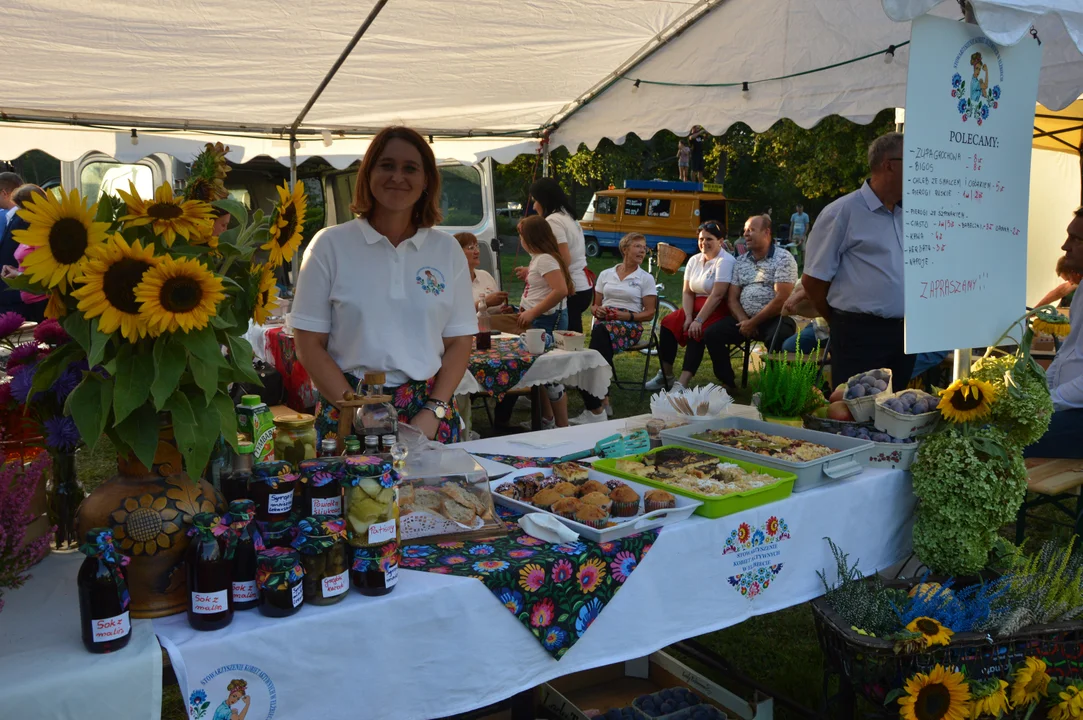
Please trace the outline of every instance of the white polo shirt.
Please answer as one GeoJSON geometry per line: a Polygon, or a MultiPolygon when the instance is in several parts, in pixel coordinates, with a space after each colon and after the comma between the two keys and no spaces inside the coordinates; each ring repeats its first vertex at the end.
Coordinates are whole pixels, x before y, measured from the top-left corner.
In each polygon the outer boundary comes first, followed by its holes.
{"type": "Polygon", "coordinates": [[[591,288],[585,273],[586,261],[585,238],[582,228],[577,221],[564,211],[560,210],[551,214],[545,218],[551,228],[558,243],[568,245],[570,259],[569,270],[574,286],[574,292],[580,292],[591,288]]]}
{"type": "Polygon", "coordinates": [[[708,260],[703,253],[698,253],[689,259],[685,267],[685,280],[689,288],[695,295],[704,297],[710,294],[715,282],[729,282],[735,261],[733,257],[721,249],[719,253],[714,259],[708,260]]]}
{"type": "Polygon", "coordinates": [[[598,275],[595,286],[595,292],[602,296],[603,306],[633,311],[637,313],[643,311],[644,297],[657,295],[656,282],[652,276],[640,267],[621,280],[615,266],[604,270],[598,275]]]}
{"type": "Polygon", "coordinates": [[[476,334],[478,327],[472,301],[471,281],[466,259],[457,240],[445,232],[430,228],[419,229],[415,235],[395,247],[363,218],[318,231],[304,253],[289,321],[293,328],[329,334],[328,352],[343,372],[360,375],[368,371],[385,371],[388,386],[397,386],[412,380],[428,380],[441,368],[444,338],[476,334]]]}

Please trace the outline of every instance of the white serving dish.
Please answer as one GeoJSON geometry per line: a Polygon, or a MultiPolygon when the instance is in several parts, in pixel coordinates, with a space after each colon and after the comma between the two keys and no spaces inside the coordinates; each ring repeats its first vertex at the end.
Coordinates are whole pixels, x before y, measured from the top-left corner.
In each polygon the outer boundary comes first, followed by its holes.
{"type": "Polygon", "coordinates": [[[873,442],[873,447],[867,451],[860,454],[857,458],[861,463],[871,468],[880,467],[893,469],[908,470],[912,463],[921,444],[920,442],[908,443],[895,443],[873,442]]]}
{"type": "MultiPolygon", "coordinates": [[[[896,397],[906,392],[920,392],[910,389],[894,393],[883,394],[875,396],[875,410],[873,422],[876,429],[886,433],[896,438],[905,439],[926,434],[934,429],[940,417],[940,412],[935,410],[917,415],[904,415],[884,406],[884,402],[891,398],[896,397]]],[[[927,396],[929,393],[920,393],[927,396]]]]}
{"type": "MultiPolygon", "coordinates": [[[[875,413],[876,400],[880,398],[885,398],[891,394],[892,381],[890,368],[880,368],[881,371],[887,373],[888,377],[887,384],[887,389],[879,392],[875,395],[867,395],[863,397],[855,399],[843,399],[847,405],[853,418],[857,422],[867,422],[872,421],[875,413]]],[[[846,381],[849,384],[851,378],[846,381]]]]}
{"type": "Polygon", "coordinates": [[[579,351],[585,349],[585,336],[581,333],[573,331],[568,331],[558,330],[553,333],[555,345],[558,349],[562,349],[568,351],[579,351]]]}
{"type": "MultiPolygon", "coordinates": [[[[528,503],[499,494],[495,488],[506,482],[510,482],[521,476],[540,472],[547,477],[552,475],[551,469],[533,468],[524,468],[489,482],[494,502],[522,513],[545,513],[555,518],[587,540],[599,543],[610,541],[687,519],[702,505],[701,501],[675,494],[676,507],[642,514],[624,519],[612,518],[616,525],[601,529],[594,528],[538,508],[528,503]]],[[[644,493],[656,488],[620,478],[618,479],[641,495],[641,507],[644,493]]],[[[604,483],[617,478],[590,468],[588,478],[604,483]]]]}

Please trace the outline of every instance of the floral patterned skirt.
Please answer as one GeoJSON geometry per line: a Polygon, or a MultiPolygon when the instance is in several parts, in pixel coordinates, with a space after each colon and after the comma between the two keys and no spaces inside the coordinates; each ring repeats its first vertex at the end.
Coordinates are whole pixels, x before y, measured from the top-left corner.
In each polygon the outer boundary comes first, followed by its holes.
{"type": "MultiPolygon", "coordinates": [[[[421,411],[428,400],[435,379],[424,381],[412,381],[391,390],[392,404],[399,410],[398,417],[400,423],[409,423],[417,413],[421,411]]],[[[321,394],[315,410],[316,422],[317,443],[325,437],[337,438],[339,415],[338,409],[321,394]]],[[[452,414],[440,422],[435,439],[441,443],[448,444],[458,442],[462,439],[462,420],[453,398],[451,404],[452,414]]],[[[347,373],[345,377],[352,388],[358,387],[359,379],[347,373]]]]}
{"type": "Polygon", "coordinates": [[[643,328],[640,323],[629,321],[596,321],[594,325],[594,332],[601,327],[608,331],[614,353],[623,352],[637,345],[642,338],[643,328]]]}

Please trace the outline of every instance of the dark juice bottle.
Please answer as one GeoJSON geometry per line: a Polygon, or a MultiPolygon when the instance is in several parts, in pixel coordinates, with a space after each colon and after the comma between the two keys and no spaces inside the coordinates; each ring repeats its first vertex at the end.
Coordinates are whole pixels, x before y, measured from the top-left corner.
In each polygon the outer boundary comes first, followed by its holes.
{"type": "Polygon", "coordinates": [[[193,538],[186,553],[186,568],[189,598],[186,618],[195,630],[217,630],[228,626],[233,619],[234,609],[231,595],[232,585],[232,559],[227,559],[225,551],[214,533],[220,524],[220,517],[214,512],[201,512],[193,517],[193,528],[189,531],[193,538]]]}
{"type": "Polygon", "coordinates": [[[238,451],[233,457],[233,462],[231,470],[220,477],[220,489],[226,502],[229,503],[235,500],[249,497],[249,482],[251,475],[253,461],[254,445],[250,442],[241,440],[238,444],[238,451]]]}
{"type": "Polygon", "coordinates": [[[82,642],[89,652],[99,654],[114,652],[123,648],[130,642],[131,628],[129,609],[130,600],[122,567],[128,562],[128,558],[120,554],[113,543],[112,530],[105,528],[95,528],[87,531],[85,544],[79,548],[87,556],[80,568],[77,578],[82,642]]]}
{"type": "Polygon", "coordinates": [[[234,551],[231,595],[235,611],[251,609],[259,606],[259,592],[256,578],[257,568],[257,550],[253,533],[256,527],[253,522],[254,514],[254,502],[247,499],[240,499],[229,503],[229,522],[236,539],[236,546],[234,551]]]}

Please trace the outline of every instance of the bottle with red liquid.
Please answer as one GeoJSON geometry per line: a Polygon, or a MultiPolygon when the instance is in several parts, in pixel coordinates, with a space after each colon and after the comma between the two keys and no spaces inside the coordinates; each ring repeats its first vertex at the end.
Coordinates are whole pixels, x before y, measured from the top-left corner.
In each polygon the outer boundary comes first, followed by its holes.
{"type": "Polygon", "coordinates": [[[478,331],[475,337],[475,349],[479,351],[488,351],[491,347],[491,334],[492,328],[491,321],[485,301],[483,300],[477,304],[477,315],[478,331]]]}
{"type": "Polygon", "coordinates": [[[235,537],[236,545],[232,562],[233,569],[231,594],[235,611],[251,609],[259,606],[259,591],[256,579],[257,563],[257,545],[258,529],[253,521],[255,513],[255,503],[248,499],[239,499],[229,503],[229,525],[235,537]]]}
{"type": "Polygon", "coordinates": [[[77,580],[82,638],[83,644],[90,653],[100,654],[114,652],[123,648],[130,642],[131,628],[129,609],[130,599],[123,568],[131,560],[118,551],[113,542],[112,530],[105,528],[93,528],[86,533],[86,541],[79,549],[87,556],[79,570],[77,580]]]}
{"type": "Polygon", "coordinates": [[[186,552],[186,569],[189,598],[187,612],[188,621],[195,630],[212,631],[226,627],[232,622],[234,611],[232,596],[233,560],[234,550],[233,535],[228,526],[223,524],[219,515],[213,512],[200,512],[193,517],[193,527],[188,531],[193,538],[186,552]]]}

